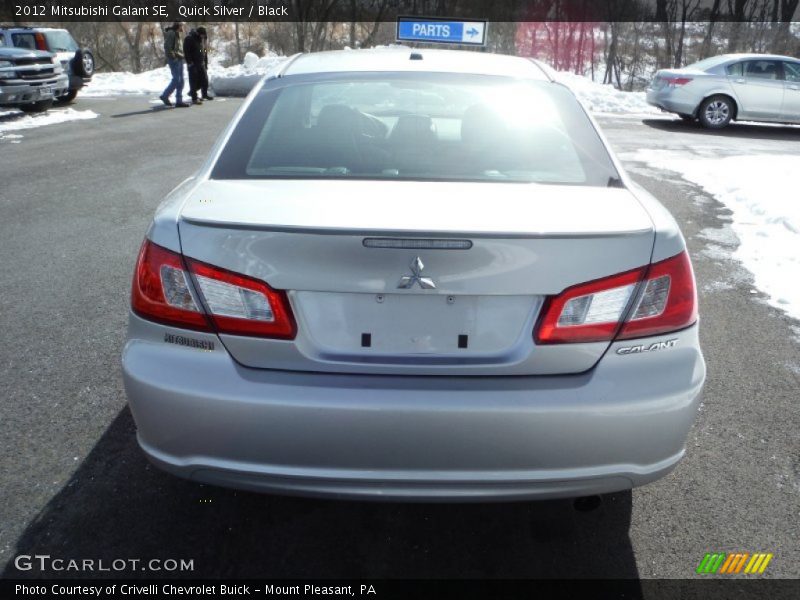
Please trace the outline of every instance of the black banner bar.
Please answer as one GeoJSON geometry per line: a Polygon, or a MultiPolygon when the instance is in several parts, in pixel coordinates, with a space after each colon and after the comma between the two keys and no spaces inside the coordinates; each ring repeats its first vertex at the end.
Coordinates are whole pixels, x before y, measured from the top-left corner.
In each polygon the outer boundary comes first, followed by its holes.
{"type": "Polygon", "coordinates": [[[680,3],[656,0],[351,0],[3,0],[0,4],[0,24],[30,24],[84,21],[147,21],[166,22],[181,20],[194,22],[249,21],[355,22],[395,22],[398,16],[422,16],[485,20],[497,22],[547,21],[584,22],[631,22],[654,21],[664,22],[753,21],[788,23],[800,18],[800,8],[796,2],[770,2],[771,10],[760,8],[765,3],[754,0],[723,2],[711,0],[698,0],[688,3],[684,10],[680,3]]]}
{"type": "Polygon", "coordinates": [[[780,600],[800,597],[800,580],[780,580],[716,577],[712,579],[671,580],[580,580],[276,580],[113,580],[99,579],[29,580],[0,580],[0,597],[5,599],[40,598],[58,598],[62,600],[89,598],[116,599],[177,597],[194,599],[219,598],[285,598],[407,600],[426,598],[465,600],[489,598],[494,600],[524,598],[560,599],[653,600],[691,599],[704,600],[731,599],[754,600],[780,600]]]}

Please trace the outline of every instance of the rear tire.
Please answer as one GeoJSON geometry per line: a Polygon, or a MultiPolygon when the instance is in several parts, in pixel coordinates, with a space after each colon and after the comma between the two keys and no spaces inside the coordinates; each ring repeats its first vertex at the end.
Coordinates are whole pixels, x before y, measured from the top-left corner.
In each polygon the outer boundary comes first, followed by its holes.
{"type": "Polygon", "coordinates": [[[721,129],[727,126],[732,119],[735,111],[735,107],[733,101],[729,98],[725,96],[713,96],[703,101],[700,106],[698,112],[698,117],[701,124],[705,127],[711,129],[721,129]]]}
{"type": "Polygon", "coordinates": [[[95,68],[94,58],[91,52],[85,48],[77,51],[73,60],[73,71],[82,78],[92,78],[95,68]]]}
{"type": "Polygon", "coordinates": [[[71,89],[67,94],[59,97],[54,100],[60,104],[67,104],[72,103],[75,99],[78,93],[78,89],[71,89]]]}
{"type": "Polygon", "coordinates": [[[29,104],[20,105],[19,108],[23,111],[29,113],[43,112],[47,110],[52,107],[53,103],[53,99],[49,99],[36,102],[29,104]]]}

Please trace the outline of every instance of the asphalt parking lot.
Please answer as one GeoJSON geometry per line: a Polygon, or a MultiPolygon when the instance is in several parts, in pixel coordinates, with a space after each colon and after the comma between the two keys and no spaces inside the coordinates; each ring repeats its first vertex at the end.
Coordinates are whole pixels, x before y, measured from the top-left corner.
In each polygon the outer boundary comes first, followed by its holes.
{"type": "MultiPolygon", "coordinates": [[[[702,191],[667,172],[628,159],[642,146],[724,156],[743,151],[800,155],[800,128],[739,125],[714,133],[670,119],[600,116],[600,124],[634,178],[661,199],[681,224],[694,260],[702,315],[701,339],[709,370],[703,402],[688,441],[687,456],[674,473],[650,486],[606,497],[600,509],[578,513],[568,501],[483,505],[416,505],[360,503],[266,496],[202,486],[173,478],[151,467],[137,448],[118,363],[125,336],[130,278],[136,253],[156,205],[167,191],[193,172],[241,101],[227,99],[184,110],[153,111],[144,97],[80,99],[73,108],[98,112],[99,118],[22,131],[17,144],[0,139],[0,332],[0,452],[0,566],[5,577],[42,577],[54,572],[17,571],[12,560],[22,553],[68,558],[193,558],[194,571],[169,576],[230,577],[607,577],[690,578],[706,551],[772,552],[775,556],[764,577],[800,577],[800,324],[765,303],[749,275],[729,256],[735,248],[709,233],[727,227],[730,212],[702,191]]],[[[154,573],[123,572],[130,577],[154,573]]]]}

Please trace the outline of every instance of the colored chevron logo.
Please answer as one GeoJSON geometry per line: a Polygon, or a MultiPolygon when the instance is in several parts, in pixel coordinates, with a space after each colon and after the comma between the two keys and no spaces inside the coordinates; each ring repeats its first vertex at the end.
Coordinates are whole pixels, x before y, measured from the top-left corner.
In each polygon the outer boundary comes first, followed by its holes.
{"type": "Polygon", "coordinates": [[[736,553],[722,553],[706,553],[696,570],[697,574],[736,574],[740,573],[749,574],[762,574],[766,570],[767,566],[774,556],[772,553],[755,553],[751,554],[746,552],[736,553]]]}

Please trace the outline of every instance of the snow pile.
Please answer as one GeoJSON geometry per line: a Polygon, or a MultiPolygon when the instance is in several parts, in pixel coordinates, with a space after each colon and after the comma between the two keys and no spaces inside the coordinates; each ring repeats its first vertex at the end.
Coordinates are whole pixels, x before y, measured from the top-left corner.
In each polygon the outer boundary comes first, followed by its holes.
{"type": "Polygon", "coordinates": [[[41,114],[29,115],[20,112],[18,117],[12,114],[3,113],[3,118],[0,122],[0,139],[18,139],[18,136],[9,135],[7,132],[36,128],[41,126],[57,124],[71,121],[97,118],[98,114],[90,110],[76,110],[71,108],[50,110],[41,114]]]}
{"type": "Polygon", "coordinates": [[[639,150],[632,158],[656,168],[668,169],[699,185],[734,212],[732,228],[741,243],[733,255],[754,275],[755,285],[769,296],[769,303],[783,310],[793,317],[800,319],[800,262],[800,203],[792,190],[796,189],[798,159],[796,155],[758,155],[717,158],[703,158],[665,150],[639,150]]]}
{"type": "MultiPolygon", "coordinates": [[[[269,71],[283,62],[286,58],[273,53],[261,58],[252,53],[246,53],[243,64],[230,67],[222,67],[218,60],[211,58],[208,71],[211,86],[218,95],[244,96],[269,71]]],[[[100,97],[120,95],[132,95],[161,94],[171,79],[170,69],[166,66],[136,74],[128,72],[96,73],[90,84],[79,93],[83,97],[100,97]]],[[[184,72],[185,81],[184,88],[184,96],[188,91],[188,75],[184,72]]]]}
{"type": "Polygon", "coordinates": [[[247,52],[242,64],[226,68],[218,65],[209,65],[209,79],[214,90],[217,94],[225,96],[245,96],[263,76],[270,73],[282,64],[287,58],[272,53],[260,58],[255,53],[247,52]]]}
{"type": "Polygon", "coordinates": [[[618,90],[609,84],[601,84],[593,81],[587,77],[568,72],[557,72],[556,76],[558,81],[570,88],[593,113],[632,114],[661,114],[660,110],[646,103],[645,92],[626,92],[618,90]]]}

